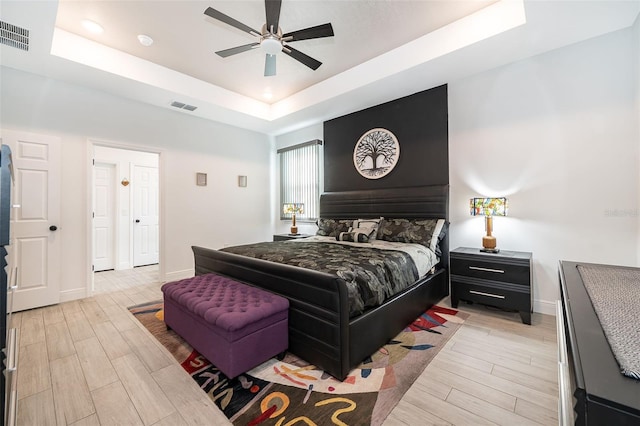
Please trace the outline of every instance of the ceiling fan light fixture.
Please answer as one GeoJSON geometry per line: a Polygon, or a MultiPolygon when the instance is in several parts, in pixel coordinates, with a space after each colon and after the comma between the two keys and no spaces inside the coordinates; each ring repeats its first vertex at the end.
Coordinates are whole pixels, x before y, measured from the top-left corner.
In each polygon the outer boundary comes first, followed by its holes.
{"type": "Polygon", "coordinates": [[[282,43],[278,40],[274,38],[266,38],[262,40],[261,45],[262,49],[268,54],[274,55],[282,51],[282,47],[283,49],[282,43]]]}

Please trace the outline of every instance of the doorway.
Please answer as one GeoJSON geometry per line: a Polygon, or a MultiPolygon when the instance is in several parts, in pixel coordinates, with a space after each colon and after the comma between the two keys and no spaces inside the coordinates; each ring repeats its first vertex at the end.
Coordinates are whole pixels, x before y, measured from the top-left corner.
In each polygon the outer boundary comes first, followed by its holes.
{"type": "Polygon", "coordinates": [[[107,146],[95,144],[93,148],[92,187],[92,265],[91,294],[120,290],[146,284],[150,277],[154,277],[153,281],[159,281],[160,214],[159,203],[160,194],[159,175],[159,153],[119,147],[107,146]]]}

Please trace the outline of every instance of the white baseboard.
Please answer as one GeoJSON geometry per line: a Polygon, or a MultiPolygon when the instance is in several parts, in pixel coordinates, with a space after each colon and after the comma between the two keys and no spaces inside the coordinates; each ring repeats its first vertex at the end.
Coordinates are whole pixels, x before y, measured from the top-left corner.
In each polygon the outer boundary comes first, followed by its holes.
{"type": "Polygon", "coordinates": [[[549,315],[556,316],[556,301],[538,300],[534,299],[534,303],[533,310],[535,312],[549,315]]]}
{"type": "Polygon", "coordinates": [[[86,288],[76,288],[78,289],[66,290],[60,292],[60,302],[66,302],[74,300],[82,299],[87,297],[87,292],[86,288]]]}
{"type": "Polygon", "coordinates": [[[192,269],[187,269],[187,270],[168,272],[165,273],[165,282],[170,282],[180,280],[185,278],[189,278],[194,276],[194,270],[192,269]]]}

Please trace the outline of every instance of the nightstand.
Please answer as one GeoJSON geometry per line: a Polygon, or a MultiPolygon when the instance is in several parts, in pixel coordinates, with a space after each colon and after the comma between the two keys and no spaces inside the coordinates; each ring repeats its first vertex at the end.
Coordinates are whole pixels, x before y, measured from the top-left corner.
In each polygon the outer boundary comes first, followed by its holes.
{"type": "Polygon", "coordinates": [[[531,285],[532,281],[532,253],[502,250],[498,253],[485,253],[476,248],[460,247],[450,252],[451,288],[451,301],[452,307],[456,308],[460,299],[519,311],[523,323],[531,325],[532,299],[531,285]]]}
{"type": "Polygon", "coordinates": [[[310,234],[294,234],[296,235],[290,234],[275,234],[277,235],[273,235],[273,241],[283,241],[295,239],[303,238],[311,236],[310,234]]]}

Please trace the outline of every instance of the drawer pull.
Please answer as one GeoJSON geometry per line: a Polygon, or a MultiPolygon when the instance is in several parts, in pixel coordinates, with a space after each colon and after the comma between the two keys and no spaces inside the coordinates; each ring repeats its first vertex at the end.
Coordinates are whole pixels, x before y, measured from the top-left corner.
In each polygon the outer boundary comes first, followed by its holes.
{"type": "Polygon", "coordinates": [[[477,291],[473,290],[469,290],[469,293],[485,296],[501,299],[505,299],[505,296],[482,292],[477,291]]]}
{"type": "Polygon", "coordinates": [[[474,270],[482,271],[487,272],[500,273],[504,273],[505,271],[503,270],[487,268],[471,266],[469,266],[469,269],[474,270]]]}

